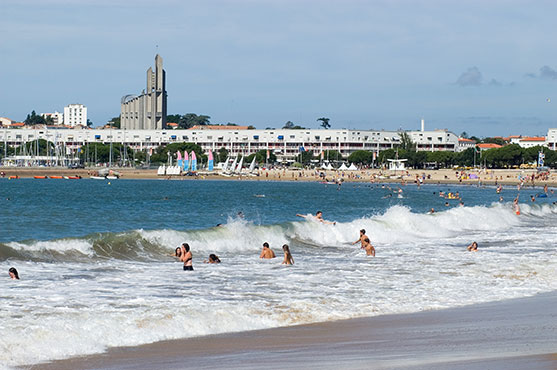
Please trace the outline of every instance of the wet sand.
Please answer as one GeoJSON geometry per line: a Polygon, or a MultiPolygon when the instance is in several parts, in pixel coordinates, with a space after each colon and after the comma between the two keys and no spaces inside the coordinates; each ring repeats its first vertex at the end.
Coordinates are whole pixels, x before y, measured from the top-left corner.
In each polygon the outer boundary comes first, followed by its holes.
{"type": "MultiPolygon", "coordinates": [[[[322,171],[328,180],[340,178],[347,182],[369,182],[373,181],[377,183],[399,183],[403,180],[408,184],[413,184],[417,176],[426,175],[425,184],[452,184],[475,185],[480,183],[488,185],[499,184],[510,186],[515,186],[519,183],[518,176],[529,176],[537,173],[536,170],[489,170],[488,172],[471,170],[465,173],[475,175],[479,178],[459,180],[456,175],[456,171],[451,169],[429,170],[412,170],[404,171],[402,179],[400,178],[401,172],[373,170],[349,171],[340,172],[336,171],[294,170],[262,170],[258,172],[258,176],[234,176],[228,177],[219,175],[217,172],[211,173],[200,171],[198,176],[159,176],[156,169],[145,169],[124,168],[115,170],[119,172],[122,179],[148,179],[171,180],[201,180],[205,179],[255,181],[323,181],[317,174],[322,171]]],[[[36,176],[81,176],[86,179],[100,168],[77,169],[57,168],[24,168],[0,167],[0,171],[5,172],[7,178],[11,176],[18,176],[22,178],[32,178],[36,176]]],[[[551,173],[546,181],[536,180],[534,185],[539,186],[547,185],[553,187],[557,187],[557,173],[551,173]]],[[[526,186],[531,186],[532,182],[527,182],[526,186]]]]}
{"type": "Polygon", "coordinates": [[[354,319],[323,323],[168,341],[134,347],[113,348],[106,353],[37,365],[31,368],[50,369],[199,369],[259,369],[263,368],[282,369],[499,369],[557,369],[557,291],[532,297],[435,311],[354,319]]]}

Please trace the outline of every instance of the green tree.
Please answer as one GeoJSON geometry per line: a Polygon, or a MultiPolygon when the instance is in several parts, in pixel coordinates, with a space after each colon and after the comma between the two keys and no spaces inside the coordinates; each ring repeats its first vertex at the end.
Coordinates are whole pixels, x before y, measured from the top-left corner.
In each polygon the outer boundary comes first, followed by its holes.
{"type": "Polygon", "coordinates": [[[404,150],[415,151],[416,149],[416,145],[412,140],[410,136],[407,132],[403,131],[402,131],[400,132],[399,133],[400,141],[399,148],[403,149],[404,150]]]}
{"type": "Polygon", "coordinates": [[[467,132],[463,131],[460,135],[461,138],[468,138],[468,136],[467,132]]]}
{"type": "Polygon", "coordinates": [[[210,122],[210,116],[204,115],[199,115],[192,113],[188,113],[180,117],[180,119],[178,123],[179,127],[184,129],[188,129],[194,126],[204,125],[208,125],[210,122]]]}
{"type": "Polygon", "coordinates": [[[41,116],[36,114],[35,110],[34,110],[30,113],[32,114],[28,114],[24,122],[27,125],[33,125],[42,124],[46,124],[46,120],[41,116]]]}
{"type": "Polygon", "coordinates": [[[38,141],[36,140],[31,141],[24,143],[25,149],[28,154],[33,153],[33,155],[37,155],[37,145],[38,143],[39,151],[38,155],[43,156],[49,155],[50,154],[54,152],[54,147],[55,147],[53,143],[44,139],[39,139],[38,141]]]}
{"type": "Polygon", "coordinates": [[[113,128],[117,128],[120,129],[121,127],[121,117],[119,114],[119,116],[111,118],[108,122],[108,124],[112,126],[113,128]]]}
{"type": "Polygon", "coordinates": [[[294,127],[294,123],[291,121],[287,121],[283,127],[283,129],[292,129],[294,127]]]}
{"type": "Polygon", "coordinates": [[[325,117],[321,117],[316,120],[321,122],[320,126],[326,129],[330,128],[331,126],[329,123],[330,119],[325,117]]]}
{"type": "Polygon", "coordinates": [[[488,137],[482,140],[483,143],[492,143],[497,144],[502,146],[506,144],[506,143],[502,138],[498,138],[488,137]]]}
{"type": "Polygon", "coordinates": [[[181,119],[181,115],[179,114],[170,114],[172,115],[167,115],[167,122],[172,123],[179,123],[180,119],[181,119]]]}
{"type": "Polygon", "coordinates": [[[456,154],[455,152],[443,151],[435,151],[433,152],[427,152],[426,159],[427,162],[435,162],[441,166],[439,167],[444,167],[446,168],[451,166],[455,163],[456,159],[456,154]]]}
{"type": "Polygon", "coordinates": [[[361,150],[359,150],[352,153],[348,156],[347,160],[352,163],[365,164],[369,164],[372,162],[373,158],[373,153],[369,151],[361,150]]]}
{"type": "Polygon", "coordinates": [[[259,151],[246,157],[245,161],[250,164],[254,157],[256,158],[256,163],[262,164],[263,163],[272,163],[276,162],[277,158],[275,154],[271,151],[270,152],[269,158],[267,161],[266,156],[267,150],[259,150],[259,151]]]}
{"type": "Polygon", "coordinates": [[[221,147],[218,151],[216,155],[216,158],[217,162],[223,162],[228,158],[229,152],[225,147],[221,147]]]}
{"type": "Polygon", "coordinates": [[[343,156],[339,151],[335,150],[325,150],[324,153],[324,160],[334,161],[338,161],[343,159],[343,156]]]}
{"type": "MultiPolygon", "coordinates": [[[[82,162],[101,163],[110,163],[110,155],[111,147],[110,143],[98,143],[96,142],[87,144],[81,147],[79,157],[82,162]]],[[[115,164],[124,160],[124,145],[119,143],[112,143],[112,163],[115,164]]],[[[126,159],[133,158],[133,150],[126,146],[126,159]]]]}

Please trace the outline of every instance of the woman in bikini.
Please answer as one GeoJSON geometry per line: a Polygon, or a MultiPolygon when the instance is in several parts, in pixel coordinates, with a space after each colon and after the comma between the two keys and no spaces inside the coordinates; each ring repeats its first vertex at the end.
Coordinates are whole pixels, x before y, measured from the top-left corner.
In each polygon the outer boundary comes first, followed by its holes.
{"type": "Polygon", "coordinates": [[[283,264],[288,265],[292,265],[294,264],[294,260],[289,249],[289,246],[286,244],[284,244],[282,248],[283,248],[284,254],[284,259],[282,263],[283,264]]]}

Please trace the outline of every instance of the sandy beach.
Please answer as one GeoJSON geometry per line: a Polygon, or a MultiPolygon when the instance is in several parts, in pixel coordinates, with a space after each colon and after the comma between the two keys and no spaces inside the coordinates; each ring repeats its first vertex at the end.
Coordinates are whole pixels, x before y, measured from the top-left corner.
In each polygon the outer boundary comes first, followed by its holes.
{"type": "MultiPolygon", "coordinates": [[[[115,170],[120,173],[122,179],[149,179],[172,180],[208,179],[229,180],[274,181],[322,181],[318,174],[324,173],[326,179],[331,180],[341,178],[347,182],[382,182],[401,183],[403,179],[405,183],[414,183],[416,176],[424,178],[422,183],[476,185],[480,183],[488,185],[498,184],[507,185],[518,185],[521,181],[519,177],[530,177],[537,174],[537,170],[490,170],[486,171],[480,170],[465,170],[463,178],[462,172],[450,169],[430,170],[410,170],[402,172],[395,172],[377,169],[356,171],[292,170],[280,170],[276,169],[259,171],[257,176],[237,176],[228,177],[222,176],[217,173],[209,173],[201,171],[198,176],[159,176],[156,169],[145,169],[124,168],[115,170]]],[[[80,176],[87,179],[100,168],[75,169],[59,168],[24,168],[2,167],[0,171],[4,171],[6,179],[10,176],[18,176],[22,178],[32,178],[36,176],[80,176]]],[[[547,179],[536,178],[533,185],[539,186],[549,185],[553,187],[557,186],[557,173],[550,173],[547,179]]],[[[524,181],[527,186],[532,185],[532,181],[524,181]]]]}
{"type": "Polygon", "coordinates": [[[557,369],[557,321],[557,292],[530,297],[443,310],[355,319],[254,331],[161,342],[136,347],[114,348],[103,354],[58,361],[33,367],[44,369],[172,369],[197,368],[212,369],[222,368],[255,369],[266,368],[331,369],[336,368],[355,369],[557,369]]]}

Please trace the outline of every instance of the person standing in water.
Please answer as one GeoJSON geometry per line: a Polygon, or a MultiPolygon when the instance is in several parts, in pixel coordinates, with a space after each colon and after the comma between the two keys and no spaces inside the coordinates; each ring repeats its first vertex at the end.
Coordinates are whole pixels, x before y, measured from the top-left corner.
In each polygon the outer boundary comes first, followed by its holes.
{"type": "Polygon", "coordinates": [[[292,265],[294,264],[294,260],[289,249],[289,246],[286,244],[284,244],[282,248],[283,248],[284,254],[284,259],[282,263],[283,264],[288,265],[292,265]]]}
{"type": "Polygon", "coordinates": [[[263,242],[263,247],[262,251],[260,255],[260,258],[269,259],[275,258],[276,256],[274,252],[269,248],[269,245],[266,241],[264,244],[263,242]]]}
{"type": "Polygon", "coordinates": [[[178,260],[184,263],[183,270],[186,271],[193,271],[192,254],[190,250],[190,246],[186,243],[183,243],[181,246],[176,248],[175,253],[171,255],[180,259],[178,260]]]}
{"type": "Polygon", "coordinates": [[[358,240],[352,243],[352,245],[354,245],[358,243],[361,243],[361,247],[362,249],[364,248],[363,243],[364,243],[364,239],[368,237],[364,234],[366,233],[365,229],[361,229],[360,231],[360,235],[358,240]]]}
{"type": "Polygon", "coordinates": [[[366,253],[366,255],[375,257],[375,250],[374,246],[370,243],[370,239],[366,236],[364,237],[362,241],[362,249],[365,249],[366,253]]]}

